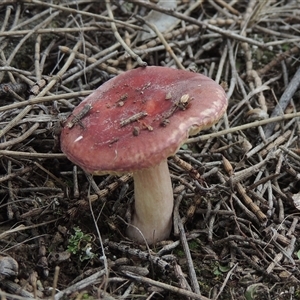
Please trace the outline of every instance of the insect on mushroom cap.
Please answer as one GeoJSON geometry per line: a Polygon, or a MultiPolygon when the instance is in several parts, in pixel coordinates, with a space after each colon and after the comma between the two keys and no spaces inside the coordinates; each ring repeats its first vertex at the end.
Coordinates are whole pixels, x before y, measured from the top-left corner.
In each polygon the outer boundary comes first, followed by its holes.
{"type": "Polygon", "coordinates": [[[65,126],[62,131],[61,138],[61,148],[68,158],[88,172],[95,174],[115,173],[117,174],[129,172],[153,166],[169,156],[174,155],[180,146],[185,142],[189,135],[193,135],[204,129],[209,128],[221,118],[227,107],[226,95],[222,87],[206,76],[192,72],[164,67],[153,67],[139,68],[125,72],[104,83],[76,107],[67,124],[88,105],[92,108],[84,115],[80,121],[81,126],[65,126]]]}

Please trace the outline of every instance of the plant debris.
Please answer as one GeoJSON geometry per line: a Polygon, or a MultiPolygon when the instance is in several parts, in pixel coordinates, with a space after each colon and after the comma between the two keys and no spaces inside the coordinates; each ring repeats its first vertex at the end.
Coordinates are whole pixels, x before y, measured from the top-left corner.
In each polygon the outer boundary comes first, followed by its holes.
{"type": "MultiPolygon", "coordinates": [[[[136,299],[177,299],[183,296],[187,299],[300,299],[299,197],[300,183],[300,145],[299,136],[300,98],[299,28],[300,10],[298,1],[237,1],[228,3],[224,1],[179,0],[174,10],[158,5],[156,1],[127,0],[113,1],[75,1],[3,0],[0,4],[0,154],[1,158],[0,247],[0,299],[136,299]],[[209,76],[225,88],[229,101],[227,113],[213,128],[190,139],[169,162],[175,200],[173,232],[171,239],[148,248],[133,244],[124,234],[131,215],[130,206],[133,200],[132,175],[92,177],[73,165],[60,151],[59,133],[63,126],[80,126],[80,121],[90,112],[88,108],[66,125],[65,121],[79,103],[98,86],[124,71],[147,65],[157,65],[189,70],[209,76]],[[151,11],[177,19],[173,27],[163,32],[145,18],[151,11]],[[151,37],[143,42],[139,37],[144,32],[151,33],[151,37]]],[[[189,109],[190,96],[183,94],[179,109],[189,109]]],[[[124,94],[117,103],[121,106],[128,97],[124,94]]],[[[161,126],[168,126],[168,116],[161,120],[161,126]]],[[[167,94],[166,101],[174,96],[167,94]]]]}

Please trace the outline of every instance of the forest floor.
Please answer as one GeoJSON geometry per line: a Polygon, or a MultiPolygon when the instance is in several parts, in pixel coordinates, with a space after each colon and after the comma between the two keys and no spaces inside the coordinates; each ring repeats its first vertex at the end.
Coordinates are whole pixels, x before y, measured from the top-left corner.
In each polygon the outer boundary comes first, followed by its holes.
{"type": "Polygon", "coordinates": [[[300,139],[300,93],[299,89],[300,77],[300,1],[226,1],[197,0],[155,1],[128,0],[106,1],[79,0],[75,1],[1,0],[0,5],[0,183],[0,299],[166,299],[300,299],[300,139]],[[168,160],[174,192],[176,221],[169,240],[147,247],[138,245],[126,238],[127,214],[133,200],[133,183],[131,174],[120,176],[91,176],[69,161],[60,149],[60,132],[67,118],[78,104],[97,87],[115,76],[145,63],[197,72],[212,78],[225,89],[229,102],[227,112],[215,126],[188,139],[175,156],[168,160]],[[149,35],[149,28],[159,28],[167,23],[167,28],[149,35]],[[176,5],[169,9],[165,4],[176,5]],[[159,10],[158,18],[152,17],[159,10]]]}

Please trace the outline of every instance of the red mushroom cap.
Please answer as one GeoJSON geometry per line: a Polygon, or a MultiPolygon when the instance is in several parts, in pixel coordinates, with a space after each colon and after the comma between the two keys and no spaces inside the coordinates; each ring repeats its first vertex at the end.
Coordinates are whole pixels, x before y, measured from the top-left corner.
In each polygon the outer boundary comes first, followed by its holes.
{"type": "Polygon", "coordinates": [[[147,67],[131,70],[117,76],[103,84],[74,109],[73,113],[66,122],[61,134],[61,146],[62,150],[70,160],[92,174],[119,173],[131,172],[156,165],[161,161],[174,154],[190,135],[196,134],[202,129],[211,127],[224,113],[227,107],[227,100],[224,90],[213,80],[203,75],[186,71],[163,67],[147,67]]]}

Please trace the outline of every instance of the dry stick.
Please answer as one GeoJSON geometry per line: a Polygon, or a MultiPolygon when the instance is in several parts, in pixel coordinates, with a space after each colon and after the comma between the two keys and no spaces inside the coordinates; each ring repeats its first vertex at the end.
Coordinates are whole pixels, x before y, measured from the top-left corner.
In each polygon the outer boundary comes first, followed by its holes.
{"type": "MultiPolygon", "coordinates": [[[[251,88],[253,89],[258,88],[262,86],[262,81],[257,72],[256,71],[252,69],[247,71],[247,77],[252,79],[254,81],[252,85],[251,83],[251,88]],[[255,86],[255,87],[253,86],[254,84],[255,86]]],[[[262,91],[260,91],[258,97],[258,101],[261,108],[264,112],[267,112],[267,107],[264,95],[263,95],[262,91]]]]}
{"type": "Polygon", "coordinates": [[[10,180],[18,176],[20,176],[33,170],[33,167],[29,166],[27,167],[26,167],[18,171],[16,171],[12,173],[10,173],[6,175],[4,175],[0,177],[0,183],[2,183],[8,180],[10,180]]]}
{"type": "MultiPolygon", "coordinates": [[[[249,100],[255,95],[265,90],[269,90],[270,88],[268,85],[278,80],[281,76],[281,74],[271,79],[266,82],[263,85],[256,88],[251,91],[246,95],[246,92],[243,93],[244,98],[235,106],[234,110],[232,110],[230,111],[230,115],[232,115],[234,114],[245,104],[249,106],[249,108],[251,107],[249,103],[249,100]]],[[[243,87],[242,84],[241,80],[238,76],[238,82],[241,88],[243,87]]]]}
{"type": "Polygon", "coordinates": [[[150,250],[148,247],[147,251],[143,251],[137,248],[132,248],[128,245],[111,241],[108,241],[107,244],[110,248],[116,249],[124,253],[140,258],[141,260],[148,261],[157,266],[164,272],[168,271],[171,269],[171,265],[166,261],[159,257],[155,255],[152,255],[150,250]]]}
{"type": "MultiPolygon", "coordinates": [[[[156,40],[151,40],[154,41],[157,46],[153,47],[149,47],[144,49],[140,49],[140,47],[135,48],[134,51],[136,53],[140,55],[147,54],[152,53],[150,52],[155,52],[159,51],[164,50],[166,49],[164,45],[158,45],[156,44],[160,44],[156,40]]],[[[192,37],[185,40],[167,43],[171,47],[181,47],[186,46],[192,44],[196,43],[194,42],[199,42],[200,38],[199,36],[195,36],[197,37],[192,37]]],[[[120,61],[124,60],[124,55],[123,55],[118,58],[120,61]]]]}
{"type": "MultiPolygon", "coordinates": [[[[110,192],[111,193],[122,184],[124,184],[133,178],[131,174],[127,174],[118,178],[113,182],[107,186],[105,187],[107,188],[102,189],[96,194],[89,195],[88,198],[92,203],[100,199],[103,203],[104,202],[103,198],[107,196],[110,192]]],[[[87,203],[84,199],[82,203],[82,200],[75,202],[80,205],[81,204],[86,205],[87,203]]]]}
{"type": "MultiPolygon", "coordinates": [[[[54,13],[49,17],[38,25],[29,33],[22,39],[21,40],[17,46],[11,54],[6,63],[9,65],[13,59],[15,55],[21,46],[25,41],[27,39],[35,32],[33,31],[40,28],[40,27],[45,25],[49,23],[53,18],[59,14],[59,12],[55,12],[57,13],[54,13]]],[[[4,136],[8,131],[18,124],[18,123],[32,108],[31,104],[27,106],[12,120],[0,131],[0,138],[4,136]]]]}
{"type": "Polygon", "coordinates": [[[225,279],[218,293],[214,298],[213,300],[217,300],[223,291],[226,285],[232,274],[234,270],[238,265],[238,263],[236,263],[227,274],[225,279]]]}
{"type": "Polygon", "coordinates": [[[287,233],[286,232],[286,236],[289,238],[292,238],[294,234],[296,227],[298,223],[299,219],[298,217],[294,217],[291,225],[287,233]]]}
{"type": "Polygon", "coordinates": [[[41,55],[40,68],[42,70],[44,70],[44,65],[45,67],[46,60],[49,56],[51,50],[56,43],[56,39],[52,39],[51,41],[46,48],[47,49],[44,49],[41,55]]]}
{"type": "Polygon", "coordinates": [[[12,28],[17,27],[18,22],[19,24],[20,18],[22,11],[21,12],[22,6],[19,4],[18,4],[16,9],[15,10],[15,16],[14,20],[12,24],[12,28]]]}
{"type": "MultiPolygon", "coordinates": [[[[72,82],[76,79],[80,77],[81,77],[84,72],[86,73],[92,70],[96,67],[97,68],[99,67],[100,70],[104,70],[108,71],[113,74],[119,74],[123,73],[123,71],[115,69],[115,68],[109,66],[104,63],[106,61],[117,54],[118,54],[118,51],[113,51],[105,56],[98,59],[96,54],[94,57],[88,57],[83,54],[79,58],[81,59],[85,57],[87,58],[83,60],[86,62],[91,63],[89,66],[84,67],[86,68],[80,67],[83,68],[79,71],[77,71],[71,76],[67,76],[65,77],[67,78],[62,81],[62,85],[64,85],[67,83],[72,82]],[[91,64],[94,59],[95,57],[95,62],[91,64]]],[[[76,58],[79,53],[79,52],[76,52],[76,58]]],[[[61,51],[61,46],[59,46],[59,47],[61,51]]],[[[91,82],[88,83],[91,84],[91,82]]]]}
{"type": "MultiPolygon", "coordinates": [[[[194,33],[198,31],[199,30],[198,26],[194,25],[189,25],[184,28],[179,28],[170,32],[163,34],[164,38],[167,40],[174,40],[180,35],[182,35],[186,33],[194,33]]],[[[152,48],[156,46],[160,43],[160,39],[159,38],[155,38],[147,42],[146,42],[141,45],[136,47],[135,50],[136,51],[140,51],[141,54],[144,49],[146,51],[147,49],[152,48]]],[[[217,34],[207,34],[201,36],[201,39],[205,39],[207,38],[220,36],[217,34]]],[[[176,45],[178,42],[179,41],[176,41],[176,45]]]]}
{"type": "Polygon", "coordinates": [[[238,126],[217,132],[204,135],[195,137],[196,138],[191,138],[187,139],[186,143],[191,143],[203,141],[208,140],[208,139],[217,137],[242,130],[243,130],[260,126],[270,123],[288,120],[294,118],[300,117],[300,112],[296,112],[298,113],[287,114],[259,121],[257,121],[238,126]]]}
{"type": "Polygon", "coordinates": [[[85,90],[87,91],[82,91],[70,93],[54,95],[50,96],[40,96],[21,102],[19,102],[4,106],[0,107],[0,112],[10,110],[21,107],[30,105],[39,104],[39,103],[57,101],[65,99],[76,98],[81,97],[85,97],[92,93],[94,91],[92,90],[85,90]]]}
{"type": "Polygon", "coordinates": [[[236,17],[234,17],[225,9],[224,9],[216,4],[215,2],[218,2],[214,0],[208,0],[209,4],[215,8],[217,12],[221,15],[219,18],[221,18],[222,15],[222,19],[223,17],[223,15],[229,19],[232,19],[236,17]]]}
{"type": "MultiPolygon", "coordinates": [[[[206,219],[209,219],[208,224],[208,231],[207,238],[209,242],[212,242],[213,240],[213,232],[215,220],[217,216],[218,211],[219,211],[222,204],[222,200],[215,205],[213,211],[209,211],[209,212],[206,217],[206,219]]],[[[209,201],[210,204],[211,206],[211,201],[209,201]]]]}
{"type": "Polygon", "coordinates": [[[281,132],[279,131],[273,135],[265,140],[265,141],[259,144],[255,147],[253,148],[245,154],[245,158],[247,159],[254,155],[255,154],[263,149],[264,150],[277,138],[281,135],[281,132]]]}
{"type": "Polygon", "coordinates": [[[277,230],[271,227],[272,237],[272,244],[274,244],[282,253],[291,263],[295,268],[296,264],[292,256],[293,251],[286,251],[286,250],[282,245],[278,243],[280,241],[278,240],[283,240],[285,245],[287,246],[290,245],[289,250],[290,248],[294,248],[294,246],[295,241],[293,238],[291,241],[284,236],[278,234],[277,230]],[[293,243],[292,244],[292,245],[289,244],[293,243]]]}
{"type": "Polygon", "coordinates": [[[40,52],[41,40],[41,36],[39,33],[36,39],[35,48],[35,53],[34,57],[35,67],[36,81],[40,81],[42,78],[41,74],[40,61],[40,52]]]}
{"type": "MultiPolygon", "coordinates": [[[[57,74],[48,84],[48,85],[37,95],[41,97],[45,95],[56,83],[66,71],[74,59],[76,54],[72,53],[71,54],[63,67],[57,74]]],[[[33,107],[32,105],[28,105],[12,120],[1,130],[0,131],[0,138],[4,135],[12,128],[17,125],[19,121],[25,117],[33,107]]],[[[78,41],[76,45],[74,46],[74,50],[77,50],[80,46],[82,42],[78,41]]]]}
{"type": "Polygon", "coordinates": [[[298,155],[292,151],[283,146],[279,146],[279,148],[293,158],[300,162],[300,156],[298,155]]]}
{"type": "MultiPolygon", "coordinates": [[[[114,22],[123,26],[133,28],[131,29],[140,30],[144,30],[142,27],[131,24],[130,23],[112,19],[101,15],[83,11],[81,10],[74,9],[67,7],[63,6],[62,4],[58,5],[52,4],[48,2],[44,2],[36,0],[22,0],[23,3],[33,3],[38,5],[50,7],[58,10],[76,14],[83,15],[97,19],[104,20],[110,22],[114,22]]],[[[68,5],[68,3],[65,4],[68,5]]]]}
{"type": "MultiPolygon", "coordinates": [[[[261,151],[260,154],[263,157],[267,155],[271,149],[277,149],[278,146],[282,144],[292,135],[293,135],[291,130],[290,130],[285,131],[284,129],[283,133],[284,131],[283,135],[281,132],[279,132],[280,134],[276,140],[272,142],[261,151]]],[[[289,122],[289,126],[290,125],[293,123],[289,122]]],[[[277,173],[279,174],[279,170],[277,173]]],[[[285,127],[288,128],[290,127],[285,127]]],[[[294,121],[293,119],[292,121],[294,121]]]]}
{"type": "Polygon", "coordinates": [[[57,222],[58,219],[54,219],[56,220],[53,220],[41,223],[34,225],[27,226],[23,225],[23,224],[16,227],[12,229],[4,231],[4,232],[0,234],[0,239],[4,239],[5,237],[10,235],[11,234],[15,234],[17,232],[26,230],[43,226],[53,223],[57,222]]]}
{"type": "MultiPolygon", "coordinates": [[[[270,117],[274,117],[279,115],[283,113],[300,84],[300,69],[299,67],[297,71],[282,95],[278,103],[273,111],[270,117]]],[[[273,132],[276,125],[277,124],[268,124],[265,128],[264,130],[266,138],[267,138],[272,135],[273,132]]]]}
{"type": "Polygon", "coordinates": [[[281,61],[282,61],[296,54],[300,51],[300,46],[294,46],[294,47],[282,53],[281,53],[277,56],[269,63],[262,68],[258,70],[257,69],[257,73],[260,75],[263,75],[281,63],[281,61]]]}
{"type": "MultiPolygon", "coordinates": [[[[20,136],[16,138],[9,140],[6,142],[0,143],[0,149],[4,149],[5,148],[10,147],[23,141],[33,134],[38,128],[39,127],[39,123],[38,122],[33,125],[25,132],[20,136]]],[[[14,122],[10,125],[17,125],[18,124],[14,122]]],[[[15,126],[11,126],[13,127],[15,126]]]]}
{"type": "Polygon", "coordinates": [[[77,165],[74,165],[73,168],[73,195],[76,200],[78,198],[80,194],[79,193],[78,177],[77,168],[78,168],[77,165]]]}
{"type": "MultiPolygon", "coordinates": [[[[7,215],[9,220],[12,220],[14,216],[14,213],[12,209],[12,206],[15,200],[15,198],[13,190],[12,181],[8,179],[9,198],[8,196],[7,203],[7,215]]],[[[12,164],[11,160],[8,161],[7,170],[7,174],[9,177],[12,173],[12,164]]]]}
{"type": "MultiPolygon", "coordinates": [[[[147,63],[143,61],[140,57],[130,49],[124,40],[123,40],[118,31],[115,23],[111,22],[111,27],[115,37],[125,50],[133,59],[137,61],[138,65],[143,67],[147,66],[147,63]]],[[[106,0],[106,6],[109,17],[113,20],[115,20],[111,8],[110,4],[110,0],[106,0]]]]}
{"type": "Polygon", "coordinates": [[[238,16],[240,15],[240,12],[235,9],[229,4],[222,0],[216,0],[217,3],[225,8],[232,13],[238,16]]]}
{"type": "Polygon", "coordinates": [[[4,19],[1,27],[0,34],[3,32],[8,23],[9,19],[10,16],[13,9],[13,7],[11,6],[7,6],[6,9],[6,11],[4,19]]]}
{"type": "Polygon", "coordinates": [[[146,21],[145,22],[156,34],[161,41],[165,48],[168,53],[169,53],[176,63],[178,68],[184,70],[185,70],[185,68],[181,63],[178,58],[175,54],[170,46],[165,39],[161,32],[157,29],[156,25],[146,21]]]}
{"type": "Polygon", "coordinates": [[[157,5],[147,2],[136,0],[125,0],[128,2],[143,6],[147,8],[155,10],[180,19],[207,29],[220,34],[229,38],[235,39],[240,41],[242,42],[246,42],[250,44],[255,45],[262,48],[266,48],[265,44],[249,38],[244,37],[229,30],[224,30],[216,26],[214,26],[203,21],[200,21],[191,17],[190,17],[178,12],[163,8],[157,5]]]}
{"type": "MultiPolygon", "coordinates": [[[[44,10],[40,13],[39,14],[35,14],[32,18],[26,19],[25,21],[21,22],[16,18],[10,29],[11,32],[14,31],[19,28],[23,28],[27,26],[28,24],[33,23],[31,24],[35,24],[39,23],[36,21],[39,19],[45,18],[45,16],[50,14],[50,9],[51,11],[50,7],[49,9],[44,10]]],[[[15,14],[18,15],[19,7],[21,6],[18,6],[18,8],[15,14]]],[[[19,13],[20,15],[20,12],[19,13]]]]}
{"type": "MultiPolygon", "coordinates": [[[[241,24],[241,34],[245,35],[244,34],[244,33],[248,25],[251,21],[255,20],[255,6],[257,1],[255,0],[251,0],[247,2],[247,6],[243,15],[242,21],[241,24]]],[[[258,9],[258,6],[257,7],[258,9]]]]}
{"type": "Polygon", "coordinates": [[[78,282],[71,286],[66,288],[65,290],[59,292],[54,296],[54,300],[58,300],[64,297],[71,295],[71,294],[80,290],[82,290],[90,285],[92,285],[98,283],[101,277],[102,277],[105,275],[106,271],[104,269],[100,271],[99,271],[92,275],[78,282]]]}
{"type": "MultiPolygon", "coordinates": [[[[250,90],[253,90],[258,87],[262,86],[262,81],[255,70],[253,70],[253,64],[252,53],[251,48],[248,43],[242,43],[241,46],[244,51],[245,58],[246,62],[246,70],[247,78],[249,81],[250,90]]],[[[252,21],[255,21],[256,15],[261,8],[260,3],[254,7],[256,1],[250,1],[247,8],[246,13],[244,17],[245,21],[242,21],[241,26],[242,27],[241,32],[242,35],[246,36],[246,28],[251,25],[252,21]]],[[[261,91],[258,95],[258,102],[261,109],[266,114],[267,110],[267,106],[266,106],[264,94],[261,91]]],[[[266,140],[261,126],[259,126],[258,131],[260,135],[262,140],[266,140]]]]}
{"type": "Polygon", "coordinates": [[[31,72],[24,70],[18,69],[14,67],[8,66],[2,66],[4,67],[0,67],[0,72],[9,72],[13,73],[22,74],[26,76],[31,76],[32,74],[31,72]]]}
{"type": "MultiPolygon", "coordinates": [[[[267,219],[266,215],[262,212],[258,205],[254,203],[252,199],[247,195],[246,190],[245,190],[240,182],[238,182],[244,178],[242,177],[246,175],[246,174],[250,175],[247,169],[246,172],[242,171],[239,172],[242,173],[242,176],[237,176],[239,181],[237,181],[233,181],[234,172],[231,164],[224,156],[222,157],[223,161],[223,165],[226,172],[230,177],[227,181],[234,188],[235,188],[244,200],[244,202],[261,222],[265,222],[267,219]]],[[[259,168],[267,162],[268,158],[265,159],[265,160],[252,167],[249,167],[250,172],[254,172],[259,170],[259,168]]]]}
{"type": "MultiPolygon", "coordinates": [[[[58,13],[54,14],[52,14],[54,15],[47,18],[47,19],[40,23],[32,29],[30,31],[27,35],[22,38],[18,44],[14,49],[14,50],[6,61],[6,59],[4,59],[6,65],[10,65],[11,62],[16,54],[20,48],[24,43],[34,32],[36,30],[41,29],[39,28],[49,23],[57,14],[58,13]]],[[[12,82],[14,82],[14,78],[13,78],[11,73],[8,73],[9,76],[12,82]]],[[[15,23],[17,22],[18,16],[18,9],[16,13],[15,23]]],[[[4,75],[4,72],[2,75],[0,72],[0,80],[1,82],[4,75]]],[[[14,27],[14,24],[13,25],[14,27]]]]}
{"type": "MultiPolygon", "coordinates": [[[[224,49],[222,51],[222,55],[219,63],[218,70],[216,75],[215,80],[218,84],[220,83],[220,79],[223,72],[225,62],[227,62],[228,46],[229,45],[225,45],[224,49]]],[[[229,99],[228,95],[227,96],[229,99]]]]}
{"type": "MultiPolygon", "coordinates": [[[[126,29],[124,36],[125,34],[125,38],[124,40],[127,46],[130,47],[131,43],[132,45],[131,41],[131,37],[127,30],[126,29]]],[[[134,68],[133,66],[131,57],[128,57],[126,60],[126,70],[130,70],[134,68]]]]}
{"type": "Polygon", "coordinates": [[[23,44],[30,36],[34,34],[36,30],[40,29],[40,28],[49,24],[60,12],[56,12],[52,14],[47,18],[36,26],[26,35],[22,38],[18,44],[14,49],[14,50],[11,54],[7,60],[6,64],[9,66],[15,56],[16,55],[23,44]]]}
{"type": "MultiPolygon", "coordinates": [[[[94,191],[96,195],[97,194],[100,197],[102,197],[102,192],[96,183],[94,179],[94,176],[91,174],[84,172],[87,179],[90,185],[94,191]]],[[[91,196],[90,194],[89,197],[91,196]]],[[[90,197],[89,199],[91,200],[90,197]]]]}
{"type": "Polygon", "coordinates": [[[18,93],[22,94],[21,93],[26,91],[27,89],[27,85],[23,83],[20,83],[20,84],[13,82],[15,83],[1,84],[0,85],[0,97],[4,96],[9,94],[15,98],[20,101],[25,101],[22,97],[17,94],[18,93]]]}
{"type": "Polygon", "coordinates": [[[55,181],[61,185],[62,187],[66,187],[66,183],[57,177],[41,165],[37,162],[35,160],[34,165],[35,165],[44,172],[55,181]]]}
{"type": "MultiPolygon", "coordinates": [[[[97,62],[97,59],[94,57],[88,57],[88,56],[77,51],[75,51],[71,49],[66,46],[59,46],[59,50],[63,52],[63,53],[67,53],[69,54],[74,53],[76,57],[91,64],[93,64],[97,62]]],[[[113,74],[117,74],[116,75],[123,73],[124,72],[115,68],[107,65],[103,62],[100,63],[96,66],[101,70],[105,70],[113,74]]],[[[103,59],[99,60],[102,61],[102,60],[103,59]]]]}
{"type": "Polygon", "coordinates": [[[289,44],[299,43],[300,39],[298,36],[297,38],[291,39],[285,39],[272,42],[269,42],[265,44],[265,47],[271,47],[284,44],[286,45],[289,44]]]}
{"type": "Polygon", "coordinates": [[[187,261],[190,278],[191,283],[193,291],[198,295],[201,295],[200,289],[195,270],[192,257],[190,251],[186,236],[186,235],[183,224],[178,212],[177,211],[178,216],[177,221],[178,228],[179,230],[180,238],[182,245],[187,261]]]}
{"type": "MultiPolygon", "coordinates": [[[[269,154],[271,155],[267,157],[263,160],[254,165],[251,166],[247,168],[237,172],[236,173],[232,172],[231,176],[230,181],[232,185],[234,185],[239,182],[243,181],[247,179],[253,175],[261,170],[263,166],[265,166],[269,161],[271,157],[272,159],[272,154],[269,154]]],[[[223,156],[223,160],[227,160],[224,158],[223,156]]]]}
{"type": "MultiPolygon", "coordinates": [[[[63,33],[71,33],[89,31],[99,31],[99,27],[97,26],[84,26],[86,27],[76,28],[51,28],[39,29],[34,32],[40,34],[45,34],[54,33],[56,34],[60,32],[63,33]]],[[[0,32],[0,36],[9,37],[22,36],[31,32],[33,30],[18,30],[14,31],[8,31],[0,32]]]]}
{"type": "Polygon", "coordinates": [[[186,171],[189,172],[192,178],[199,181],[201,180],[201,175],[199,173],[192,165],[185,161],[180,158],[179,156],[175,155],[173,156],[172,157],[173,161],[180,167],[186,171]]]}
{"type": "Polygon", "coordinates": [[[53,283],[51,295],[51,299],[54,300],[55,294],[55,292],[57,288],[58,279],[59,275],[60,267],[58,266],[56,266],[55,269],[53,283]]]}
{"type": "Polygon", "coordinates": [[[10,293],[5,293],[0,290],[1,299],[6,299],[27,300],[34,299],[38,300],[41,298],[34,298],[34,295],[31,293],[23,289],[22,288],[20,285],[11,280],[7,280],[5,279],[1,281],[2,290],[3,289],[4,289],[10,293]]]}
{"type": "MultiPolygon", "coordinates": [[[[298,38],[298,35],[290,34],[282,32],[281,31],[280,29],[278,32],[278,30],[279,28],[276,29],[277,31],[273,30],[269,28],[260,26],[256,24],[252,26],[251,30],[256,32],[258,31],[262,32],[267,35],[270,36],[274,37],[289,38],[289,39],[294,38],[298,38]],[[258,30],[256,31],[255,30],[256,28],[258,30]]],[[[261,24],[265,21],[265,25],[263,26],[266,26],[266,21],[268,25],[269,23],[270,25],[269,21],[271,21],[266,19],[264,20],[260,18],[261,24]]],[[[276,60],[275,57],[272,61],[276,60]]],[[[293,49],[292,47],[290,50],[293,49]]],[[[277,55],[280,56],[280,55],[281,54],[277,55]]]]}
{"type": "MultiPolygon", "coordinates": [[[[120,45],[118,42],[117,42],[113,44],[113,45],[103,49],[102,51],[96,44],[93,44],[87,40],[85,40],[85,47],[90,49],[92,53],[95,53],[94,57],[97,58],[102,57],[114,51],[121,46],[120,45]]],[[[70,41],[76,42],[77,40],[77,39],[74,35],[66,33],[63,34],[61,33],[58,35],[62,37],[62,38],[66,38],[72,40],[70,41]]],[[[99,26],[98,29],[99,31],[99,26]]],[[[96,24],[97,26],[97,23],[96,24]]]]}
{"type": "Polygon", "coordinates": [[[235,241],[230,241],[229,243],[231,247],[237,251],[237,253],[241,255],[244,260],[252,267],[263,274],[264,275],[265,275],[271,279],[273,280],[271,281],[279,282],[279,278],[277,275],[269,274],[268,274],[264,268],[265,267],[262,267],[252,259],[250,259],[250,257],[246,255],[244,251],[239,247],[235,241]]]}
{"type": "Polygon", "coordinates": [[[179,233],[179,228],[178,223],[180,219],[179,208],[181,202],[185,193],[184,189],[176,198],[174,202],[173,215],[173,221],[174,235],[177,236],[178,236],[180,232],[179,233]]]}
{"type": "MultiPolygon", "coordinates": [[[[228,50],[229,65],[230,63],[231,69],[231,73],[230,85],[227,92],[226,93],[227,99],[230,99],[235,89],[237,83],[238,77],[238,73],[236,67],[236,63],[234,53],[234,46],[235,42],[232,43],[228,38],[227,42],[226,53],[228,50]]],[[[228,113],[226,112],[223,117],[224,123],[225,128],[227,129],[231,126],[229,126],[228,113]]],[[[228,133],[228,140],[231,141],[232,139],[232,135],[228,133]]],[[[221,77],[221,72],[219,72],[219,76],[217,78],[219,81],[221,77]]],[[[222,56],[223,59],[223,56],[225,61],[225,56],[223,55],[222,56]]]]}
{"type": "Polygon", "coordinates": [[[259,220],[260,221],[263,223],[267,221],[267,217],[261,210],[257,204],[253,202],[253,200],[248,196],[246,191],[243,187],[241,183],[237,183],[235,186],[236,189],[241,196],[244,200],[244,201],[259,220]]]}
{"type": "Polygon", "coordinates": [[[175,277],[176,277],[179,283],[179,285],[181,288],[192,292],[192,290],[181,268],[181,266],[176,263],[176,259],[173,264],[175,277]]]}
{"type": "Polygon", "coordinates": [[[165,290],[167,290],[173,293],[182,295],[183,296],[189,297],[193,299],[202,300],[212,300],[208,298],[186,290],[176,287],[160,282],[141,276],[135,274],[127,271],[123,272],[130,278],[137,280],[139,282],[145,283],[151,285],[159,287],[165,290]]]}
{"type": "MultiPolygon", "coordinates": [[[[89,206],[92,217],[95,227],[98,237],[100,244],[100,246],[102,253],[101,259],[103,262],[105,273],[105,277],[103,281],[104,283],[104,290],[108,289],[107,288],[107,280],[109,277],[109,273],[108,262],[107,257],[105,253],[105,249],[104,249],[102,236],[99,229],[94,213],[92,206],[92,202],[89,198],[89,206]],[[106,277],[106,281],[105,279],[106,277]]],[[[90,186],[89,185],[88,196],[90,196],[90,186]]]]}
{"type": "Polygon", "coordinates": [[[0,138],[1,138],[11,129],[18,124],[20,120],[24,118],[31,109],[33,107],[30,105],[28,106],[27,106],[13,119],[1,130],[0,131],[0,138]]]}
{"type": "MultiPolygon", "coordinates": [[[[75,54],[71,53],[71,54],[65,64],[62,68],[57,74],[48,84],[48,85],[37,95],[41,97],[43,96],[52,88],[65,72],[68,68],[72,62],[75,57],[75,54]]],[[[0,131],[0,138],[4,135],[12,128],[17,125],[20,120],[27,115],[27,113],[31,110],[33,106],[32,105],[28,105],[12,120],[0,131]]],[[[78,41],[76,45],[74,46],[74,50],[78,49],[82,43],[82,41],[78,41]]]]}

